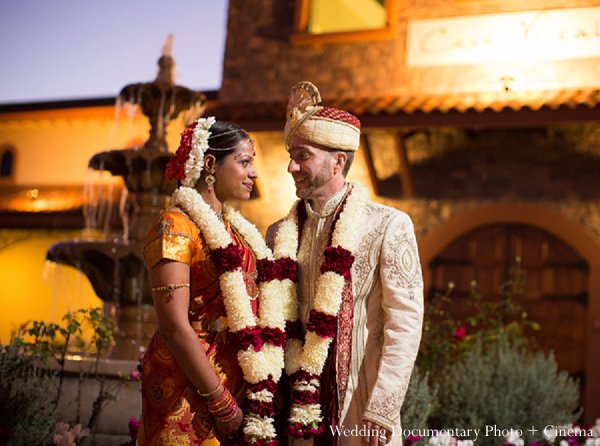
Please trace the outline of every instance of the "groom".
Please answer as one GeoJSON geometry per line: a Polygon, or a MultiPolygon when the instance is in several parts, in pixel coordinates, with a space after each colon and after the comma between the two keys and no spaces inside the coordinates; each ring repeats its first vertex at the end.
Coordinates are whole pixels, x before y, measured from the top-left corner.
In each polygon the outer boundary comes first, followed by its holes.
{"type": "Polygon", "coordinates": [[[369,201],[364,186],[344,180],[359,146],[360,120],[345,111],[318,105],[321,100],[318,89],[309,82],[302,82],[291,88],[284,137],[290,159],[288,169],[293,178],[299,200],[287,217],[270,226],[267,232],[267,240],[278,257],[287,257],[296,262],[297,276],[294,305],[290,305],[285,367],[291,383],[291,409],[288,414],[289,445],[401,445],[400,412],[421,338],[423,307],[422,275],[412,221],[404,212],[369,201]]]}

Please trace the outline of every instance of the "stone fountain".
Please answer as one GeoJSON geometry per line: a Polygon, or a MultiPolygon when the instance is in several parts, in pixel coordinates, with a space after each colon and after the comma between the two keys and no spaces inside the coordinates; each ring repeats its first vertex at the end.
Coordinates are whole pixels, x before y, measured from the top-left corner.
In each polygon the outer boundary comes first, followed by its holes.
{"type": "Polygon", "coordinates": [[[110,356],[115,359],[138,359],[156,327],[156,322],[150,289],[142,256],[142,242],[157,215],[164,207],[176,184],[163,178],[165,167],[170,157],[165,137],[167,124],[185,110],[192,110],[197,118],[201,113],[206,100],[205,95],[174,84],[174,60],[171,53],[171,35],[158,62],[159,68],[157,77],[153,82],[128,84],[120,91],[117,102],[124,101],[138,105],[151,124],[150,135],[143,147],[107,151],[94,155],[89,162],[89,168],[99,171],[106,171],[123,178],[126,196],[122,211],[123,235],[111,240],[77,240],[60,242],[53,245],[47,253],[47,260],[77,268],[88,277],[96,293],[103,301],[106,308],[114,308],[118,330],[115,344],[110,356]]]}

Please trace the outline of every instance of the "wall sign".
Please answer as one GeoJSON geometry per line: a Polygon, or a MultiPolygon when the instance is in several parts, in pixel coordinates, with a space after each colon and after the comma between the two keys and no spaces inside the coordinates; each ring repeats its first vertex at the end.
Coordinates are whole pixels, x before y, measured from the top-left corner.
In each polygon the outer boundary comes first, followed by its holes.
{"type": "Polygon", "coordinates": [[[541,62],[570,59],[600,57],[600,7],[545,10],[472,16],[410,21],[408,25],[407,46],[407,65],[415,67],[422,66],[441,66],[465,64],[507,63],[522,62],[541,62]]]}

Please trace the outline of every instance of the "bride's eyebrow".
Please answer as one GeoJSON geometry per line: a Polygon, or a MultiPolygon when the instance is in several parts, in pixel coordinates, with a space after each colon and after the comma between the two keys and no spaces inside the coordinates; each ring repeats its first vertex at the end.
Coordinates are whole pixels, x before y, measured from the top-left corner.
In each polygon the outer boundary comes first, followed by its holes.
{"type": "Polygon", "coordinates": [[[238,160],[240,158],[244,156],[247,156],[253,159],[254,157],[255,159],[255,153],[250,154],[248,153],[238,153],[234,155],[234,160],[238,160]]]}

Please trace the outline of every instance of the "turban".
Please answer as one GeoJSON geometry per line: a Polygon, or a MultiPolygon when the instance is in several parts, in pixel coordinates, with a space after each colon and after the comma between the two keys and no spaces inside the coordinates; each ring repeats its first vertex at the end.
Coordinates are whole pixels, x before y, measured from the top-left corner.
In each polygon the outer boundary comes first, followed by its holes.
{"type": "Polygon", "coordinates": [[[292,137],[297,136],[330,149],[348,151],[357,151],[360,141],[360,122],[357,117],[343,110],[319,105],[322,99],[316,86],[310,82],[305,81],[297,84],[292,88],[289,96],[286,117],[286,123],[284,131],[285,143],[288,151],[292,137]]]}

